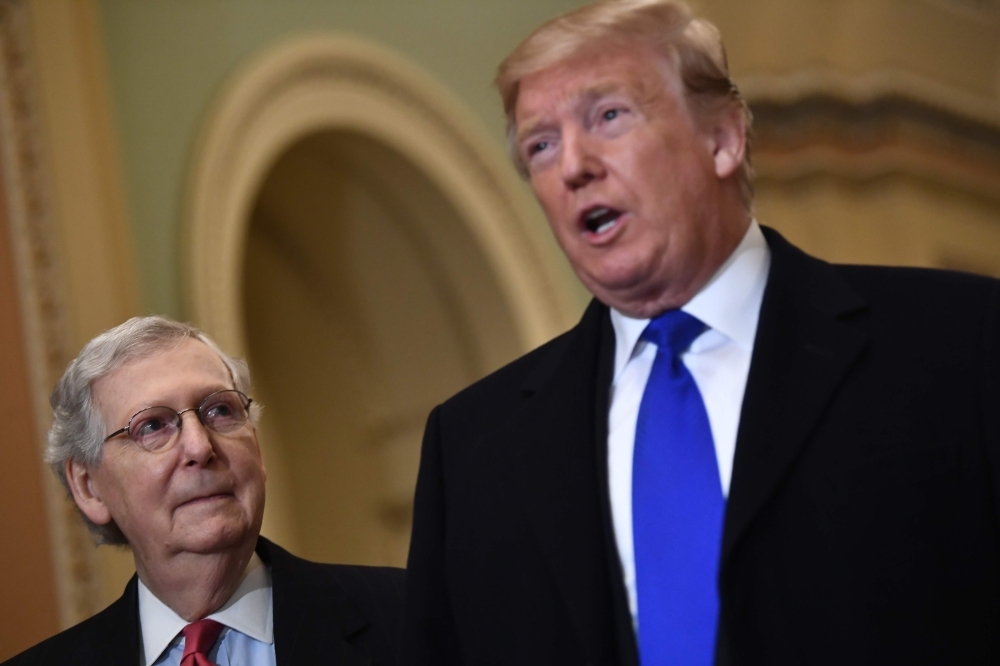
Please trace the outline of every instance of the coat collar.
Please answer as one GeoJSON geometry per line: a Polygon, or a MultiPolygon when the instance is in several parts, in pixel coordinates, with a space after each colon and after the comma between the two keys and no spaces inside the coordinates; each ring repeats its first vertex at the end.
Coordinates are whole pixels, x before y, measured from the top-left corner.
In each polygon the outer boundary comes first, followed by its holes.
{"type": "MultiPolygon", "coordinates": [[[[292,664],[326,664],[336,666],[373,665],[369,655],[353,646],[370,625],[369,619],[340,584],[324,569],[328,566],[309,562],[296,557],[261,536],[255,549],[263,562],[271,568],[275,649],[277,666],[292,664]]],[[[121,596],[107,608],[91,618],[36,647],[41,662],[57,661],[90,666],[134,666],[140,659],[142,641],[138,605],[138,579],[134,574],[121,596]]]]}
{"type": "MultiPolygon", "coordinates": [[[[772,229],[762,228],[772,253],[738,433],[733,476],[723,536],[722,572],[743,535],[784,478],[839,385],[866,347],[868,338],[865,328],[866,305],[835,268],[798,250],[772,229]]],[[[606,421],[614,339],[607,308],[594,300],[578,325],[553,345],[520,387],[528,401],[509,423],[504,441],[516,443],[516,472],[524,489],[528,516],[583,645],[588,646],[596,615],[591,596],[595,578],[607,571],[593,564],[617,557],[614,548],[604,550],[614,535],[601,522],[607,523],[606,421]]],[[[615,606],[615,618],[628,615],[619,608],[625,593],[618,575],[608,602],[615,606]]],[[[617,634],[619,656],[629,655],[630,624],[617,634]]]]}
{"type": "Polygon", "coordinates": [[[263,561],[271,567],[274,620],[275,655],[278,666],[289,664],[324,664],[350,666],[372,663],[368,656],[353,646],[351,641],[369,626],[369,621],[343,588],[331,579],[314,575],[312,570],[319,565],[301,560],[263,537],[259,537],[256,551],[263,561]]]}
{"type": "MultiPolygon", "coordinates": [[[[588,386],[593,384],[598,368],[598,357],[601,351],[606,325],[612,334],[610,341],[613,352],[613,332],[610,328],[609,309],[596,299],[592,299],[578,324],[563,335],[549,343],[553,348],[552,352],[541,357],[539,362],[521,383],[521,391],[527,397],[539,391],[550,389],[550,383],[565,384],[564,372],[568,370],[575,375],[581,373],[588,376],[588,386]]],[[[577,392],[585,387],[578,385],[577,392]]]]}
{"type": "MultiPolygon", "coordinates": [[[[139,660],[142,647],[138,607],[138,576],[133,575],[121,596],[106,609],[89,621],[102,624],[103,628],[93,633],[116,638],[105,642],[95,641],[94,647],[98,652],[97,658],[92,663],[112,666],[134,666],[139,660]]],[[[91,663],[86,658],[81,658],[79,663],[91,663]]]]}
{"type": "Polygon", "coordinates": [[[763,229],[772,251],[772,262],[764,296],[740,420],[730,495],[727,502],[722,552],[722,572],[744,534],[785,477],[836,390],[867,345],[866,316],[867,305],[832,265],[804,254],[771,229],[763,229]]]}

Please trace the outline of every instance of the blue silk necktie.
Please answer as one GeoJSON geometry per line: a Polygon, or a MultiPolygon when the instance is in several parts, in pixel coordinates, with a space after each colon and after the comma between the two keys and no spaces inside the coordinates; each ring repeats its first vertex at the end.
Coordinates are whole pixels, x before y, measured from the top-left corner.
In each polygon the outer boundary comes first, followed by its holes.
{"type": "Polygon", "coordinates": [[[633,466],[632,512],[636,575],[639,650],[641,666],[708,666],[713,663],[719,604],[716,584],[725,504],[712,435],[704,402],[692,375],[679,358],[707,327],[696,318],[680,310],[671,310],[651,321],[641,338],[658,346],[655,359],[641,402],[636,427],[633,466]]]}

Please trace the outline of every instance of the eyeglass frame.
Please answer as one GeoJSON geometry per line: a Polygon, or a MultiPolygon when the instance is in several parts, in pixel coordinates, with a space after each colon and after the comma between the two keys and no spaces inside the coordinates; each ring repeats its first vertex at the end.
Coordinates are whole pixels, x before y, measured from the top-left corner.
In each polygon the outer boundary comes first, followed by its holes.
{"type": "MultiPolygon", "coordinates": [[[[231,432],[238,430],[246,424],[250,416],[250,409],[253,399],[237,389],[223,389],[211,393],[201,400],[197,406],[178,411],[164,405],[151,405],[140,410],[131,416],[126,426],[115,431],[104,438],[102,444],[124,433],[128,433],[132,422],[138,415],[151,409],[167,409],[175,413],[177,417],[177,431],[180,432],[183,426],[182,415],[190,411],[195,411],[199,422],[207,429],[213,432],[219,432],[206,424],[202,418],[200,410],[212,397],[221,393],[232,392],[240,396],[245,402],[243,407],[247,413],[247,419],[231,432]]],[[[137,443],[135,439],[129,436],[130,440],[142,449],[148,450],[137,443]]]]}

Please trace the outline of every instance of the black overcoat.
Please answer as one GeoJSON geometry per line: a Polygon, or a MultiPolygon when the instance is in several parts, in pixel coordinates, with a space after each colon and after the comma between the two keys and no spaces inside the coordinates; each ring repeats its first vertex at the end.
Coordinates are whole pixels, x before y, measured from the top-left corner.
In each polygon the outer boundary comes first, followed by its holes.
{"type": "MultiPolygon", "coordinates": [[[[262,537],[258,541],[256,551],[271,571],[275,655],[278,666],[299,666],[315,664],[342,666],[391,666],[396,663],[403,596],[403,570],[390,568],[321,564],[302,560],[262,537]]],[[[5,662],[4,666],[136,666],[139,662],[142,638],[139,623],[137,578],[133,576],[121,597],[103,611],[5,662]]]]}
{"type": "MultiPolygon", "coordinates": [[[[772,257],[742,410],[725,520],[719,581],[721,605],[718,664],[1000,664],[1000,599],[998,529],[1000,465],[1000,281],[933,270],[832,265],[804,254],[772,230],[764,229],[772,257]]],[[[608,394],[615,338],[606,306],[593,302],[576,328],[485,378],[433,410],[426,429],[416,495],[403,644],[403,664],[636,664],[636,651],[611,524],[606,461],[608,394]]]]}

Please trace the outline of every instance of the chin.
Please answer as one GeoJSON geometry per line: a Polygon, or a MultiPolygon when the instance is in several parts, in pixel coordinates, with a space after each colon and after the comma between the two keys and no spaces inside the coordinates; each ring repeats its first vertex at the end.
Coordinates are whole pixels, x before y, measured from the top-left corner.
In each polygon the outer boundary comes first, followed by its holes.
{"type": "Polygon", "coordinates": [[[248,521],[216,520],[210,519],[198,525],[177,540],[181,548],[186,551],[201,554],[208,554],[226,551],[243,546],[251,533],[251,526],[248,521]]]}
{"type": "Polygon", "coordinates": [[[592,261],[582,264],[583,270],[589,277],[590,281],[602,285],[609,290],[617,290],[634,289],[643,283],[652,280],[661,263],[647,248],[620,247],[608,249],[601,257],[591,257],[592,261]]]}
{"type": "Polygon", "coordinates": [[[635,267],[624,268],[620,266],[610,268],[579,276],[585,287],[601,301],[624,311],[627,304],[643,300],[644,295],[648,294],[655,290],[643,286],[650,281],[643,270],[635,267]]]}

